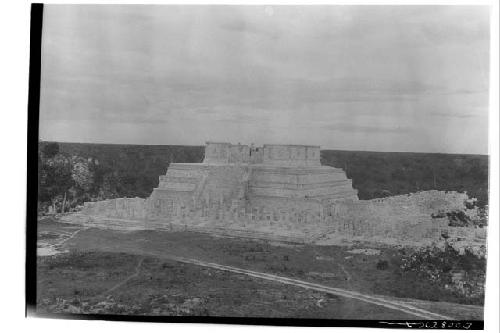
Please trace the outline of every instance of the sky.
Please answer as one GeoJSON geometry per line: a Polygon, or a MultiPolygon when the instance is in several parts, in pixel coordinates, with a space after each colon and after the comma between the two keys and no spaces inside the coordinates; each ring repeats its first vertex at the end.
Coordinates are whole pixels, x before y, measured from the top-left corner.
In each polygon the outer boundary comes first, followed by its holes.
{"type": "Polygon", "coordinates": [[[207,140],[251,144],[314,144],[326,149],[488,154],[489,10],[484,6],[202,6],[46,5],[44,9],[41,65],[40,140],[52,141],[104,143],[203,145],[207,140]]]}

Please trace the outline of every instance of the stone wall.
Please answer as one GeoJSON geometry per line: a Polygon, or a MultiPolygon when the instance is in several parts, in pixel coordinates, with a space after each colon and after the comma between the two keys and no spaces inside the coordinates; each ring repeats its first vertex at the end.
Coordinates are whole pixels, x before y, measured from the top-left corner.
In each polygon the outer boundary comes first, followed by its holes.
{"type": "Polygon", "coordinates": [[[253,144],[250,148],[250,158],[249,163],[252,164],[259,164],[263,163],[263,148],[261,147],[254,147],[253,144]]]}
{"type": "Polygon", "coordinates": [[[231,164],[236,163],[236,164],[240,164],[249,163],[250,157],[250,149],[248,145],[244,145],[238,144],[236,145],[231,145],[230,147],[229,154],[229,158],[228,162],[231,164]]]}
{"type": "Polygon", "coordinates": [[[229,159],[230,151],[231,144],[224,142],[207,142],[205,149],[205,157],[203,163],[216,163],[225,164],[229,163],[229,159]]]}
{"type": "Polygon", "coordinates": [[[323,210],[321,203],[311,200],[283,198],[275,198],[253,197],[248,201],[247,207],[252,213],[252,220],[270,220],[294,223],[300,223],[304,225],[312,225],[322,222],[323,214],[322,216],[323,210]]]}
{"type": "Polygon", "coordinates": [[[214,180],[220,177],[225,179],[207,185],[201,196],[206,195],[206,199],[194,203],[189,195],[170,195],[160,192],[146,200],[138,198],[125,198],[86,203],[81,212],[86,215],[111,218],[180,223],[194,226],[201,225],[222,227],[228,230],[232,228],[244,228],[249,231],[264,228],[274,228],[274,234],[307,233],[395,244],[416,245],[420,244],[443,243],[445,239],[462,253],[467,249],[478,255],[485,255],[486,228],[450,227],[448,217],[434,217],[438,213],[460,210],[467,213],[465,202],[469,199],[465,193],[430,191],[373,200],[340,200],[326,205],[317,201],[306,199],[253,197],[246,199],[234,194],[244,186],[245,170],[233,168],[213,168],[211,175],[214,180]]]}
{"type": "Polygon", "coordinates": [[[175,163],[170,166],[167,172],[166,176],[161,177],[159,186],[153,192],[148,201],[148,219],[158,219],[182,216],[189,216],[191,213],[198,212],[198,215],[205,215],[206,210],[217,206],[223,206],[227,207],[231,205],[233,200],[243,199],[246,193],[248,178],[248,166],[239,164],[185,164],[175,163]]]}
{"type": "Polygon", "coordinates": [[[208,164],[240,164],[249,163],[250,159],[250,148],[248,145],[244,145],[238,144],[234,145],[229,143],[219,142],[207,142],[205,149],[205,157],[203,163],[208,164]]]}
{"type": "Polygon", "coordinates": [[[306,167],[305,166],[297,167],[272,166],[263,164],[261,165],[252,166],[252,175],[249,185],[249,197],[258,197],[306,199],[313,199],[318,201],[331,200],[346,198],[357,200],[357,191],[352,188],[351,180],[347,179],[346,175],[342,170],[326,166],[306,167]]]}
{"type": "MultiPolygon", "coordinates": [[[[466,193],[435,191],[425,191],[416,193],[371,200],[362,200],[355,202],[345,202],[334,204],[332,208],[333,213],[331,219],[338,232],[351,236],[359,236],[381,238],[389,238],[416,242],[425,239],[442,240],[443,233],[450,233],[450,238],[455,238],[458,229],[447,226],[449,222],[447,217],[436,218],[447,212],[459,210],[466,212],[470,211],[465,204],[469,199],[466,193]]],[[[485,234],[485,231],[473,228],[461,228],[463,233],[467,234],[465,238],[472,239],[485,234]]]]}
{"type": "Polygon", "coordinates": [[[209,168],[207,179],[207,183],[203,192],[201,195],[205,202],[211,203],[212,202],[221,202],[229,205],[233,199],[241,199],[245,196],[246,184],[248,176],[248,167],[244,166],[233,166],[230,165],[226,166],[221,166],[209,168]]]}
{"type": "Polygon", "coordinates": [[[84,202],[81,213],[92,216],[99,216],[123,219],[146,219],[146,200],[141,198],[118,198],[116,199],[111,199],[95,202],[84,202]]]}
{"type": "Polygon", "coordinates": [[[257,147],[239,144],[235,145],[224,142],[207,142],[205,149],[205,157],[203,163],[208,164],[225,164],[242,163],[291,166],[320,166],[320,146],[291,145],[271,145],[267,144],[262,147],[257,147]]]}
{"type": "Polygon", "coordinates": [[[301,166],[320,166],[320,146],[287,145],[269,145],[267,144],[263,146],[264,153],[263,154],[263,164],[272,165],[301,166]]]}

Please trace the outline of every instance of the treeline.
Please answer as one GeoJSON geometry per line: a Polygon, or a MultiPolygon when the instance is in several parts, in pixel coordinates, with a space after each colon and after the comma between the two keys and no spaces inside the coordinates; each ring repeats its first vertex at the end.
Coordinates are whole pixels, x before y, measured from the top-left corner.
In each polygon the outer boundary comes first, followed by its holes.
{"type": "Polygon", "coordinates": [[[488,202],[488,156],[482,155],[448,154],[418,153],[397,153],[375,152],[349,151],[323,150],[321,154],[322,164],[342,168],[353,182],[353,187],[359,190],[359,199],[369,199],[394,195],[404,194],[433,189],[448,191],[466,191],[470,197],[478,198],[478,206],[485,206],[488,202]]]}
{"type": "MultiPolygon", "coordinates": [[[[40,142],[39,147],[39,210],[66,211],[86,201],[120,197],[139,197],[146,198],[158,184],[158,176],[165,174],[171,162],[200,163],[204,156],[204,146],[162,146],[40,142]]],[[[358,191],[360,199],[368,199],[432,189],[466,191],[472,196],[478,198],[480,206],[488,203],[488,157],[480,155],[458,155],[415,153],[389,153],[323,150],[321,154],[322,164],[344,169],[358,191]]]]}
{"type": "Polygon", "coordinates": [[[198,146],[158,146],[136,145],[90,144],[76,143],[39,142],[39,188],[38,195],[40,212],[46,212],[50,210],[57,212],[67,211],[87,201],[121,197],[138,197],[147,198],[158,184],[158,177],[165,174],[170,163],[175,162],[189,162],[198,163],[203,160],[204,152],[204,147],[198,146]],[[82,186],[75,180],[86,178],[86,185],[82,186]]]}

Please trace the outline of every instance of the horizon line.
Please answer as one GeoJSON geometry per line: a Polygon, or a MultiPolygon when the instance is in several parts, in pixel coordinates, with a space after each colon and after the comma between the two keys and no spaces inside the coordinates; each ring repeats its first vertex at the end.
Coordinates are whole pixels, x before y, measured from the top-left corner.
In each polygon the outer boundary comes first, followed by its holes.
{"type": "MultiPolygon", "coordinates": [[[[453,155],[460,155],[483,156],[490,156],[489,152],[485,154],[481,153],[473,153],[441,152],[415,151],[386,151],[364,150],[349,149],[331,148],[324,148],[320,145],[314,145],[320,147],[320,151],[335,151],[356,152],[379,153],[393,153],[426,154],[453,155]]],[[[151,144],[129,143],[120,143],[98,142],[86,142],[64,141],[47,140],[43,140],[39,138],[39,143],[46,142],[54,143],[71,144],[83,144],[106,145],[117,145],[140,146],[180,146],[199,147],[203,147],[207,145],[205,144],[196,145],[192,144],[151,144]]],[[[265,145],[274,145],[272,144],[266,143],[265,145]]]]}

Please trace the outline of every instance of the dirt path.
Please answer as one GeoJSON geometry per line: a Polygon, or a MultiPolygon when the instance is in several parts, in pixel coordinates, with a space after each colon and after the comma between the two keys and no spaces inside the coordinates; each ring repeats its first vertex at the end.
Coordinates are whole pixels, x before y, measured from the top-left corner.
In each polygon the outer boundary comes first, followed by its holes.
{"type": "Polygon", "coordinates": [[[134,274],[133,274],[129,276],[124,280],[114,285],[114,286],[102,293],[101,294],[100,296],[104,296],[106,294],[110,293],[115,290],[119,288],[125,284],[132,279],[138,276],[140,271],[140,268],[144,260],[144,258],[141,258],[136,266],[134,274]]]}
{"type": "Polygon", "coordinates": [[[411,305],[393,300],[388,300],[380,297],[368,295],[339,288],[330,287],[323,285],[285,277],[271,274],[253,271],[230,266],[221,265],[214,263],[205,262],[193,259],[173,256],[165,256],[170,259],[180,262],[236,273],[242,274],[253,277],[272,281],[318,291],[337,296],[345,297],[354,299],[399,311],[429,320],[453,320],[452,318],[418,308],[411,305]]]}
{"type": "MultiPolygon", "coordinates": [[[[78,229],[78,230],[70,234],[69,234],[70,236],[69,237],[64,239],[55,245],[56,246],[60,246],[67,242],[68,241],[73,238],[80,232],[83,230],[87,229],[85,228],[81,228],[83,229],[78,229]]],[[[69,233],[64,233],[65,235],[69,235],[67,234],[69,233]]]]}
{"type": "Polygon", "coordinates": [[[59,242],[55,243],[51,243],[50,241],[37,241],[37,256],[49,256],[58,254],[62,252],[61,248],[65,243],[73,238],[81,231],[87,228],[77,229],[75,232],[69,232],[59,231],[59,242]]]}

